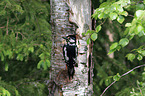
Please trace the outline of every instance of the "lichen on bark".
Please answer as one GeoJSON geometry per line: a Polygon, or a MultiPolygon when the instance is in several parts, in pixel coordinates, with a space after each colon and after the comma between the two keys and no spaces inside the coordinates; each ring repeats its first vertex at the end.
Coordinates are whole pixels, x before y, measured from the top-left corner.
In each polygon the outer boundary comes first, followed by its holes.
{"type": "MultiPolygon", "coordinates": [[[[91,0],[50,0],[51,2],[51,13],[52,33],[53,42],[52,46],[51,63],[51,65],[52,69],[50,77],[55,83],[56,84],[60,86],[59,88],[61,88],[61,92],[63,95],[64,96],[76,96],[74,95],[81,96],[91,96],[93,91],[92,88],[92,83],[89,83],[89,79],[93,79],[88,76],[90,68],[88,67],[90,66],[89,63],[90,49],[89,45],[87,45],[86,41],[88,37],[83,37],[82,34],[83,33],[87,31],[89,29],[91,29],[91,0]],[[68,82],[66,80],[65,72],[67,76],[67,74],[65,70],[65,63],[63,59],[62,49],[63,43],[63,39],[61,38],[70,34],[77,34],[79,38],[77,38],[78,55],[77,58],[77,67],[75,67],[75,75],[73,79],[68,82]],[[76,28],[75,26],[77,26],[77,30],[76,28]]],[[[58,88],[57,91],[56,91],[53,93],[58,95],[56,96],[60,96],[58,88]]]]}

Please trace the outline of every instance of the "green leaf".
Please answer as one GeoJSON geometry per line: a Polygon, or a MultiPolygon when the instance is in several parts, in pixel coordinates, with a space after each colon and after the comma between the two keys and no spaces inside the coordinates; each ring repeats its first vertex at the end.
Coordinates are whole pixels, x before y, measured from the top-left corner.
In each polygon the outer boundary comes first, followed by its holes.
{"type": "Polygon", "coordinates": [[[85,35],[85,33],[82,33],[83,38],[85,35]]]}
{"type": "Polygon", "coordinates": [[[50,61],[49,60],[45,60],[47,67],[50,67],[50,61]]]}
{"type": "Polygon", "coordinates": [[[107,78],[105,81],[105,85],[108,86],[110,84],[110,80],[107,78]]]}
{"type": "Polygon", "coordinates": [[[104,17],[104,13],[102,11],[98,16],[99,19],[102,19],[104,17]]]}
{"type": "Polygon", "coordinates": [[[45,60],[42,64],[43,69],[46,70],[47,70],[47,62],[45,60]]]}
{"type": "Polygon", "coordinates": [[[101,25],[98,25],[96,28],[96,32],[99,32],[101,29],[102,28],[101,25]]]}
{"type": "Polygon", "coordinates": [[[33,47],[29,47],[28,49],[32,54],[34,51],[34,47],[32,46],[33,47]]]}
{"type": "Polygon", "coordinates": [[[121,14],[121,15],[128,16],[128,12],[127,11],[123,11],[121,14]]]}
{"type": "Polygon", "coordinates": [[[143,16],[144,12],[143,10],[137,10],[135,14],[138,19],[140,17],[143,16]]]}
{"type": "Polygon", "coordinates": [[[116,7],[119,12],[123,12],[124,11],[122,7],[120,6],[118,6],[116,7]]]}
{"type": "Polygon", "coordinates": [[[22,54],[18,54],[17,59],[18,60],[23,61],[23,55],[22,54]]]}
{"type": "Polygon", "coordinates": [[[6,10],[1,10],[0,12],[0,16],[5,16],[6,14],[6,10]]]}
{"type": "Polygon", "coordinates": [[[87,44],[89,45],[91,42],[90,38],[87,39],[87,44]]]}
{"type": "Polygon", "coordinates": [[[97,38],[99,36],[95,33],[94,32],[91,36],[91,38],[94,42],[97,38]]]}
{"type": "Polygon", "coordinates": [[[125,27],[129,27],[133,25],[131,23],[127,23],[126,22],[125,27]]]}
{"type": "Polygon", "coordinates": [[[137,58],[139,61],[143,59],[142,55],[139,54],[137,57],[137,58]]]}
{"type": "Polygon", "coordinates": [[[38,56],[42,59],[45,59],[45,55],[46,54],[42,53],[38,56]]]}
{"type": "Polygon", "coordinates": [[[98,14],[98,12],[96,12],[91,16],[97,20],[98,14]]]}
{"type": "Polygon", "coordinates": [[[140,31],[138,34],[139,38],[140,37],[145,35],[145,32],[144,31],[140,31]]]}
{"type": "Polygon", "coordinates": [[[131,53],[130,53],[126,55],[127,59],[131,61],[131,62],[135,59],[135,55],[131,53]]]}
{"type": "Polygon", "coordinates": [[[142,31],[144,30],[144,29],[142,25],[138,25],[136,29],[136,32],[134,33],[138,34],[142,31]]]}
{"type": "Polygon", "coordinates": [[[115,49],[118,45],[118,43],[117,42],[113,43],[110,47],[110,50],[115,49]]]}
{"type": "Polygon", "coordinates": [[[117,50],[119,51],[121,48],[121,46],[117,46],[116,49],[117,50]]]}
{"type": "Polygon", "coordinates": [[[6,61],[5,66],[5,71],[8,71],[8,63],[6,61]]]}
{"type": "Polygon", "coordinates": [[[106,14],[108,14],[113,11],[110,10],[110,6],[109,8],[108,6],[104,12],[106,14]]]}
{"type": "Polygon", "coordinates": [[[130,41],[126,38],[122,38],[119,42],[119,44],[123,47],[125,47],[129,42],[130,41]]]}
{"type": "Polygon", "coordinates": [[[120,15],[119,17],[118,15],[117,21],[122,24],[125,19],[124,17],[120,15]]]}
{"type": "Polygon", "coordinates": [[[0,53],[1,61],[4,61],[5,57],[4,59],[4,56],[2,52],[0,53]]]}
{"type": "Polygon", "coordinates": [[[145,80],[145,72],[143,72],[142,75],[142,79],[145,80]]]}
{"type": "Polygon", "coordinates": [[[141,55],[145,56],[145,51],[144,49],[141,53],[141,55]]]}
{"type": "Polygon", "coordinates": [[[110,13],[109,15],[111,20],[115,20],[116,19],[118,15],[115,13],[110,13]]]}
{"type": "Polygon", "coordinates": [[[144,4],[137,4],[136,6],[136,10],[144,10],[144,4]]]}
{"type": "Polygon", "coordinates": [[[114,82],[115,81],[119,81],[119,80],[121,77],[119,73],[118,73],[114,76],[113,77],[114,82]]]}
{"type": "Polygon", "coordinates": [[[40,69],[44,62],[43,61],[42,59],[41,61],[39,61],[38,65],[37,63],[37,68],[40,69]]]}
{"type": "MultiPolygon", "coordinates": [[[[140,55],[142,52],[142,50],[141,49],[137,49],[137,51],[140,55]]],[[[136,50],[136,49],[135,48],[135,50],[136,50]]]]}
{"type": "Polygon", "coordinates": [[[15,92],[16,96],[20,96],[18,90],[15,89],[15,92]]]}
{"type": "Polygon", "coordinates": [[[104,14],[104,18],[103,16],[104,20],[106,18],[108,18],[108,14],[104,14]]]}
{"type": "Polygon", "coordinates": [[[145,0],[143,2],[145,5],[145,0]]]}
{"type": "Polygon", "coordinates": [[[7,54],[9,59],[12,59],[13,57],[13,52],[11,50],[7,50],[7,54]]]}
{"type": "Polygon", "coordinates": [[[109,50],[108,55],[116,51],[116,49],[111,49],[113,50],[109,50]]]}
{"type": "Polygon", "coordinates": [[[40,48],[43,48],[44,47],[43,44],[40,44],[40,48]]]}
{"type": "Polygon", "coordinates": [[[107,2],[104,2],[100,4],[99,8],[102,8],[107,6],[111,3],[107,2]]]}
{"type": "Polygon", "coordinates": [[[86,34],[84,35],[92,34],[96,31],[92,30],[87,30],[86,34]]]}
{"type": "Polygon", "coordinates": [[[129,40],[133,39],[134,35],[130,35],[129,40]]]}

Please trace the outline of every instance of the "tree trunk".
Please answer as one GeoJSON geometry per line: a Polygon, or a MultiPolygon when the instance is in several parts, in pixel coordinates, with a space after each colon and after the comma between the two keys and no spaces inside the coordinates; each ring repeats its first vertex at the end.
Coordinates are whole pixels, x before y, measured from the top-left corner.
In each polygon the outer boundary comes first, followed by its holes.
{"type": "Polygon", "coordinates": [[[62,96],[60,95],[67,96],[91,96],[93,92],[93,81],[92,77],[93,73],[93,67],[90,60],[91,60],[91,50],[90,45],[87,45],[86,41],[88,37],[83,37],[82,34],[83,33],[92,28],[91,25],[91,0],[50,0],[51,4],[51,13],[52,33],[52,37],[53,41],[52,46],[51,61],[51,65],[52,69],[51,71],[50,78],[52,82],[49,90],[51,90],[50,93],[51,96],[62,96]],[[72,80],[68,80],[68,75],[65,66],[66,65],[64,61],[62,48],[64,40],[61,38],[71,34],[77,34],[79,38],[77,38],[77,44],[78,50],[77,63],[79,65],[75,67],[75,74],[73,79],[72,80]]]}

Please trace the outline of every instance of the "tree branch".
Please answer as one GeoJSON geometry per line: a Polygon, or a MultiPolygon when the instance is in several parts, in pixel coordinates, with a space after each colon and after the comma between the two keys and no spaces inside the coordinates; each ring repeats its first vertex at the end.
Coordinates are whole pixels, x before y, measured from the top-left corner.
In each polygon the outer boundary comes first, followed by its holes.
{"type": "MultiPolygon", "coordinates": [[[[135,67],[129,71],[120,76],[120,78],[128,74],[134,70],[139,68],[145,66],[145,64],[141,65],[140,65],[136,67],[135,67]]],[[[106,91],[115,83],[117,82],[115,81],[113,82],[106,88],[105,89],[101,95],[99,96],[103,96],[106,91]]]]}
{"type": "Polygon", "coordinates": [[[5,26],[1,27],[0,28],[0,29],[5,28],[5,26]]]}
{"type": "Polygon", "coordinates": [[[142,96],[143,96],[142,91],[139,85],[138,86],[138,82],[137,85],[140,91],[141,95],[142,96]]]}

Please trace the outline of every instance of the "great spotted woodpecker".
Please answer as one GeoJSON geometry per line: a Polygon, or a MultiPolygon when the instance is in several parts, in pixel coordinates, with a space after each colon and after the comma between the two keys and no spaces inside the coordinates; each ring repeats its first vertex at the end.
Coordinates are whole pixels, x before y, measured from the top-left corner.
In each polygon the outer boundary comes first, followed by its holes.
{"type": "Polygon", "coordinates": [[[64,37],[62,38],[66,40],[66,44],[64,44],[63,49],[63,54],[65,61],[65,62],[67,66],[68,74],[70,80],[70,77],[72,77],[72,79],[75,72],[74,67],[76,63],[77,52],[76,37],[75,35],[69,35],[66,37],[64,37]]]}

